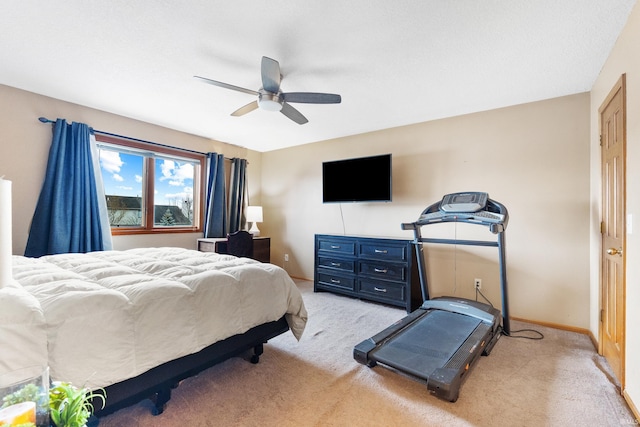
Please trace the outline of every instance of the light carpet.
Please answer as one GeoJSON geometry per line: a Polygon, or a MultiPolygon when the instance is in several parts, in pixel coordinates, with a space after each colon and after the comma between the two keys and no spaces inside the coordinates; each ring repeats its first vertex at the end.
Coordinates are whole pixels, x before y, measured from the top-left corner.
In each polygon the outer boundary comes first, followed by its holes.
{"type": "Polygon", "coordinates": [[[406,315],[404,310],[326,293],[313,293],[313,282],[297,281],[310,316],[307,328],[299,343],[290,332],[269,341],[258,364],[253,365],[241,358],[233,358],[184,381],[175,389],[164,413],[158,416],[150,415],[151,402],[145,401],[102,418],[99,427],[142,426],[166,427],[183,426],[535,426],[617,426],[638,424],[624,400],[605,360],[597,354],[589,338],[585,335],[513,321],[512,330],[532,328],[542,332],[546,338],[540,341],[502,337],[489,356],[481,358],[462,387],[459,399],[453,404],[430,395],[424,384],[380,366],[369,368],[356,362],[352,355],[354,345],[372,336],[406,315]]]}

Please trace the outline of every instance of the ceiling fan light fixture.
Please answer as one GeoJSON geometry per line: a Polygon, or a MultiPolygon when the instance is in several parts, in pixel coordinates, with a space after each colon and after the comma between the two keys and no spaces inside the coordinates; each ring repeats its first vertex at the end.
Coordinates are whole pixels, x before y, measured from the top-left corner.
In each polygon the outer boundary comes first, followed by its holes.
{"type": "Polygon", "coordinates": [[[281,111],[283,106],[278,94],[264,93],[260,93],[259,97],[258,102],[259,107],[267,111],[275,111],[273,112],[281,111]]]}
{"type": "Polygon", "coordinates": [[[202,77],[193,76],[212,85],[252,95],[257,96],[257,99],[241,107],[230,115],[235,117],[242,116],[259,108],[266,111],[279,112],[294,122],[300,125],[308,123],[307,118],[295,108],[290,103],[319,104],[333,104],[340,103],[341,99],[340,95],[335,94],[308,92],[294,92],[282,93],[280,86],[282,76],[279,64],[276,60],[263,56],[261,64],[261,73],[262,87],[257,91],[202,77]]]}

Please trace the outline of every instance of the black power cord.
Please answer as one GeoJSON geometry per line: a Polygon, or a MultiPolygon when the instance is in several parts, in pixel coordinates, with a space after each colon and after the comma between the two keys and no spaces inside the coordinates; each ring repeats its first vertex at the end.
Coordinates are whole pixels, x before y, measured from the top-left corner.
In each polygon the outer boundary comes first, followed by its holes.
{"type": "Polygon", "coordinates": [[[493,309],[494,307],[494,306],[490,300],[481,292],[479,287],[477,287],[475,288],[476,292],[476,301],[478,301],[478,295],[480,295],[493,309]]]}
{"type": "Polygon", "coordinates": [[[519,329],[521,330],[510,331],[510,333],[507,333],[503,331],[501,333],[507,337],[514,338],[528,339],[533,340],[540,340],[544,339],[544,335],[539,331],[532,329],[519,329]],[[513,335],[513,333],[521,333],[524,332],[529,332],[537,335],[534,336],[520,335],[513,335]]]}
{"type": "MultiPolygon", "coordinates": [[[[541,332],[534,329],[522,329],[518,330],[508,332],[507,334],[503,329],[502,334],[505,336],[512,338],[517,338],[535,340],[540,340],[544,339],[544,335],[541,332]],[[522,333],[526,332],[534,334],[533,336],[529,335],[512,335],[515,333],[522,333]]],[[[478,301],[478,294],[493,308],[494,307],[490,300],[481,292],[479,288],[476,287],[476,301],[478,301]]]]}

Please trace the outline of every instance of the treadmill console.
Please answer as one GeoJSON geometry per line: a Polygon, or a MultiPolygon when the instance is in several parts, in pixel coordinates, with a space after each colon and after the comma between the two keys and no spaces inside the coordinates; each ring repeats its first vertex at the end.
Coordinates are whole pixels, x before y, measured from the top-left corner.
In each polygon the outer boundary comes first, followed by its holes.
{"type": "Polygon", "coordinates": [[[484,192],[462,192],[460,193],[454,193],[445,195],[440,204],[440,210],[451,213],[455,212],[458,213],[477,212],[485,208],[488,198],[488,194],[484,192]]]}
{"type": "Polygon", "coordinates": [[[501,204],[489,198],[489,194],[482,192],[459,192],[445,195],[442,200],[431,205],[424,210],[417,221],[411,224],[403,224],[403,229],[411,229],[419,226],[444,222],[465,222],[488,226],[493,233],[497,233],[502,231],[506,228],[508,221],[508,213],[506,208],[501,204]]]}

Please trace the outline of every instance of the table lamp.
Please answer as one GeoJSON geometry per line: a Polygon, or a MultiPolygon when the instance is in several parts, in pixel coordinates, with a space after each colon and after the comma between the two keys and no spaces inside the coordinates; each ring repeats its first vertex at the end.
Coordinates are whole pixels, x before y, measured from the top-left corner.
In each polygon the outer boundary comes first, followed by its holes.
{"type": "Polygon", "coordinates": [[[246,213],[246,221],[252,223],[251,229],[250,227],[249,232],[255,236],[259,236],[260,231],[257,226],[257,223],[263,221],[263,215],[262,206],[248,206],[246,213]]]}

